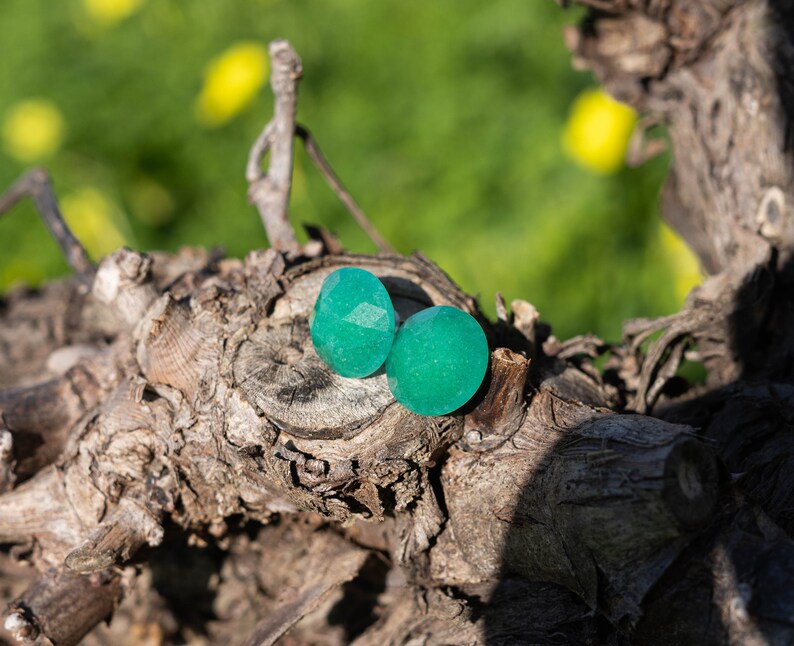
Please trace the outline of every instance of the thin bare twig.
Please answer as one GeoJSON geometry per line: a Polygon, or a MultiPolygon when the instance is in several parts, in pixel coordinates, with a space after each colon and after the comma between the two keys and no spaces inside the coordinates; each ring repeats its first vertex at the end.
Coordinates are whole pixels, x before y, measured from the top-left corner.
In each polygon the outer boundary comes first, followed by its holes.
{"type": "Polygon", "coordinates": [[[47,171],[41,168],[34,168],[19,179],[0,197],[0,216],[26,197],[31,198],[47,227],[61,248],[68,263],[78,274],[88,275],[93,273],[94,268],[85,249],[73,234],[64,220],[57,203],[47,171]]]}
{"type": "Polygon", "coordinates": [[[286,40],[277,40],[270,43],[269,50],[272,68],[271,84],[275,98],[274,115],[255,142],[250,152],[245,176],[249,184],[249,201],[257,207],[270,243],[276,250],[291,253],[298,253],[300,249],[294,230],[288,221],[288,208],[293,168],[294,146],[293,142],[297,101],[297,87],[302,74],[301,59],[286,40]],[[261,166],[263,158],[269,151],[270,157],[267,174],[263,172],[261,166]]]}
{"type": "Polygon", "coordinates": [[[382,237],[350,194],[345,188],[322,153],[311,133],[306,127],[296,123],[295,134],[303,141],[306,151],[335,194],[350,213],[361,228],[375,244],[380,252],[391,253],[396,253],[392,246],[382,237]]]}
{"type": "Polygon", "coordinates": [[[291,188],[294,157],[294,135],[303,141],[308,154],[333,191],[355,220],[381,252],[394,253],[394,249],[378,232],[344,186],[322,153],[309,130],[305,127],[295,123],[297,100],[297,86],[302,74],[301,59],[286,40],[277,40],[270,44],[269,51],[272,63],[271,83],[275,97],[274,116],[265,126],[250,150],[246,170],[246,178],[249,184],[249,201],[257,207],[271,245],[277,250],[292,253],[301,251],[295,233],[288,219],[288,207],[291,188]],[[263,159],[270,152],[270,158],[267,174],[262,169],[263,159]]]}

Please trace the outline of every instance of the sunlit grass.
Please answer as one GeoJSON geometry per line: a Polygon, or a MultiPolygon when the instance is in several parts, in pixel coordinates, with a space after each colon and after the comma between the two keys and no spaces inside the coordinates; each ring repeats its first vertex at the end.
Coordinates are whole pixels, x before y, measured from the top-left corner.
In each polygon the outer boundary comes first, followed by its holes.
{"type": "MultiPolygon", "coordinates": [[[[244,170],[249,147],[272,112],[265,47],[274,38],[289,38],[304,60],[298,119],[310,127],[343,181],[385,237],[403,254],[422,249],[470,293],[481,294],[484,308],[493,315],[494,292],[532,301],[561,338],[588,330],[614,339],[624,317],[662,315],[678,308],[684,283],[675,278],[676,251],[660,239],[657,198],[668,160],[660,158],[640,168],[624,168],[623,159],[634,115],[595,89],[592,77],[572,71],[560,31],[580,14],[562,11],[551,2],[446,0],[429,3],[353,0],[183,2],[119,0],[104,23],[89,9],[89,0],[6,0],[0,4],[0,38],[5,56],[0,71],[0,124],[20,102],[39,96],[57,108],[61,126],[43,138],[33,125],[13,128],[36,153],[19,154],[4,135],[0,145],[0,185],[9,185],[31,163],[46,163],[70,212],[87,212],[81,233],[94,255],[124,241],[143,249],[174,249],[184,245],[223,246],[229,255],[240,256],[267,243],[259,217],[248,202],[244,170]],[[581,155],[576,162],[562,142],[574,129],[581,155]]],[[[19,278],[33,281],[65,271],[65,263],[28,204],[0,219],[0,289],[19,278]]],[[[353,252],[374,250],[304,155],[298,153],[290,215],[297,229],[306,221],[330,228],[353,252]]]]}

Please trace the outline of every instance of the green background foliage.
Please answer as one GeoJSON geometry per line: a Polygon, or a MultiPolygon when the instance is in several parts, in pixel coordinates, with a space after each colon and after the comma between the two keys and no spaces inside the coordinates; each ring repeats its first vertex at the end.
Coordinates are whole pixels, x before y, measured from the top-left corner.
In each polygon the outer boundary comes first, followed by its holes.
{"type": "MultiPolygon", "coordinates": [[[[257,214],[247,202],[244,168],[249,146],[272,111],[269,88],[227,125],[209,129],[198,124],[193,109],[208,62],[235,42],[289,38],[303,58],[305,78],[301,86],[299,120],[310,127],[330,161],[377,227],[400,252],[423,251],[493,312],[494,292],[533,302],[561,338],[590,331],[616,339],[622,318],[666,314],[679,306],[671,276],[676,269],[660,240],[656,198],[669,161],[665,158],[607,176],[593,175],[566,159],[559,140],[573,99],[594,80],[573,70],[562,42],[562,27],[581,15],[563,11],[551,1],[401,0],[149,0],[126,19],[110,27],[94,23],[80,0],[5,0],[0,7],[0,117],[22,98],[39,97],[51,100],[63,113],[66,138],[57,153],[42,161],[51,171],[61,196],[87,186],[97,188],[113,205],[112,219],[134,248],[175,249],[182,245],[222,246],[232,256],[267,245],[257,214]]],[[[0,279],[5,287],[19,279],[36,280],[66,272],[55,246],[26,204],[0,220],[0,279]]],[[[298,156],[291,214],[294,223],[317,223],[332,229],[352,251],[374,251],[301,152],[298,156]]],[[[26,166],[0,150],[0,186],[9,185],[26,166]]]]}

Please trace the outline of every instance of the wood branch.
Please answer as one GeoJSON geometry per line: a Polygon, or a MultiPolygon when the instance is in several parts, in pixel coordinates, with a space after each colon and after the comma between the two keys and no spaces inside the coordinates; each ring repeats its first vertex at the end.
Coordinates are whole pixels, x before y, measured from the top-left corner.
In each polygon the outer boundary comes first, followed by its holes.
{"type": "MultiPolygon", "coordinates": [[[[615,0],[588,4],[601,10],[592,15],[585,30],[568,30],[568,42],[580,64],[592,70],[616,97],[660,116],[669,123],[676,163],[664,192],[663,214],[692,246],[710,274],[729,269],[739,278],[753,268],[771,246],[781,249],[794,249],[794,185],[787,145],[791,110],[778,90],[789,83],[794,53],[790,47],[790,23],[779,17],[786,5],[776,0],[712,0],[697,3],[675,0],[664,5],[648,0],[631,3],[615,0]]],[[[782,259],[786,263],[791,255],[787,250],[782,259]]]]}
{"type": "Polygon", "coordinates": [[[794,533],[794,441],[790,433],[779,431],[789,427],[790,412],[794,404],[794,391],[791,384],[773,383],[734,384],[705,394],[697,398],[669,403],[659,410],[659,415],[673,422],[689,424],[701,428],[701,435],[713,444],[724,460],[727,468],[734,476],[735,484],[740,487],[749,501],[760,508],[792,537],[794,533]]]}
{"type": "Polygon", "coordinates": [[[505,348],[497,348],[492,354],[488,378],[490,382],[480,404],[469,414],[465,416],[464,431],[461,446],[464,450],[475,451],[483,451],[493,449],[505,442],[518,430],[525,417],[527,405],[525,397],[525,392],[529,369],[530,361],[522,355],[505,348]]]}
{"type": "Polygon", "coordinates": [[[12,606],[5,618],[4,627],[16,640],[27,643],[36,641],[40,636],[59,646],[74,646],[98,623],[111,615],[122,593],[121,576],[111,572],[103,572],[85,576],[63,571],[41,579],[30,587],[12,606]]]}
{"type": "Polygon", "coordinates": [[[294,123],[297,107],[297,85],[302,76],[302,65],[298,55],[287,41],[275,41],[269,45],[272,69],[271,83],[275,97],[274,117],[266,125],[253,145],[249,155],[246,171],[246,178],[249,184],[249,200],[257,206],[267,234],[273,248],[279,251],[295,254],[300,250],[294,231],[288,221],[288,206],[291,187],[294,152],[293,136],[299,137],[303,142],[309,156],[333,191],[360,227],[383,253],[394,253],[393,249],[372,224],[347,190],[326,159],[310,131],[304,126],[294,123]],[[263,159],[270,152],[270,163],[266,175],[262,170],[263,159]]]}
{"type": "Polygon", "coordinates": [[[246,177],[249,184],[249,199],[258,209],[269,240],[275,250],[291,253],[298,253],[299,247],[295,233],[288,220],[288,205],[291,188],[293,167],[295,120],[297,105],[297,87],[302,74],[301,60],[287,41],[277,40],[270,44],[269,51],[271,62],[271,84],[275,98],[274,115],[257,139],[250,153],[247,166],[246,177]],[[270,160],[267,174],[262,173],[262,159],[270,151],[270,160]]]}
{"type": "MultiPolygon", "coordinates": [[[[220,265],[214,274],[201,267],[192,276],[190,301],[160,293],[139,257],[126,252],[105,260],[96,277],[131,275],[130,289],[146,287],[153,300],[131,297],[124,331],[114,345],[115,364],[134,371],[105,398],[100,410],[63,455],[47,481],[39,473],[29,484],[51,488],[31,497],[25,484],[0,500],[19,522],[4,529],[5,539],[21,543],[33,537],[40,545],[39,561],[89,571],[130,557],[140,546],[159,542],[160,513],[185,529],[223,534],[226,519],[239,513],[269,523],[277,512],[315,511],[332,520],[370,519],[382,522],[397,514],[390,550],[395,561],[420,572],[426,551],[445,549],[488,525],[481,517],[460,512],[460,505],[478,501],[497,510],[491,518],[496,528],[510,527],[512,518],[540,514],[539,500],[568,499],[562,483],[577,483],[577,494],[605,514],[582,546],[616,591],[633,590],[629,608],[617,604],[609,616],[635,613],[641,596],[679,551],[695,525],[708,518],[716,492],[713,457],[682,428],[643,418],[621,418],[607,415],[597,382],[558,359],[543,359],[527,392],[528,360],[506,349],[494,351],[490,382],[466,417],[426,418],[411,414],[393,401],[382,376],[366,380],[339,380],[315,356],[307,331],[307,318],[324,277],[339,266],[363,266],[381,277],[403,318],[430,304],[448,303],[479,315],[474,302],[423,257],[333,255],[305,262],[287,270],[275,250],[220,265]],[[545,475],[529,502],[514,492],[490,504],[488,496],[503,493],[505,469],[518,487],[542,464],[545,475]],[[444,474],[466,470],[466,496],[459,493],[457,479],[440,479],[441,504],[428,474],[435,461],[464,436],[445,463],[444,474]],[[624,542],[615,545],[605,528],[640,514],[647,522],[624,528],[624,542]],[[54,506],[43,515],[35,499],[42,494],[54,506]],[[123,509],[142,509],[147,514],[123,521],[123,509]],[[654,555],[643,576],[638,576],[640,556],[654,555]],[[635,554],[630,578],[626,554],[635,554]],[[128,261],[136,270],[124,273],[128,261]]],[[[558,564],[550,554],[519,558],[519,573],[543,572],[606,613],[609,605],[593,596],[592,562],[558,564]]],[[[498,575],[502,544],[484,541],[473,558],[463,547],[458,565],[431,576],[432,588],[448,586],[456,567],[494,580],[498,575]]],[[[581,544],[586,508],[571,504],[572,512],[553,521],[556,556],[581,544]]],[[[111,303],[122,294],[99,288],[111,303]]]]}
{"type": "Polygon", "coordinates": [[[152,262],[149,256],[125,248],[108,255],[101,263],[92,286],[92,293],[99,301],[113,309],[121,320],[129,327],[135,327],[158,294],[151,274],[152,262]]]}
{"type": "Polygon", "coordinates": [[[637,627],[636,638],[639,642],[653,645],[675,643],[740,644],[758,645],[791,643],[794,638],[794,625],[791,614],[794,602],[789,586],[784,583],[794,577],[794,543],[759,511],[739,501],[739,509],[726,509],[720,515],[719,522],[700,539],[694,542],[688,553],[669,569],[646,599],[645,615],[637,627]],[[777,599],[770,604],[770,594],[777,599]]]}
{"type": "Polygon", "coordinates": [[[99,403],[103,388],[92,373],[81,365],[69,369],[63,377],[36,386],[0,391],[0,418],[13,444],[14,473],[17,479],[26,479],[54,461],[66,445],[70,432],[82,417],[99,403]]]}
{"type": "MultiPolygon", "coordinates": [[[[534,377],[525,358],[504,348],[494,352],[490,382],[465,418],[421,418],[395,405],[382,378],[340,381],[315,357],[305,323],[324,276],[339,266],[360,265],[380,275],[402,317],[434,303],[449,303],[477,314],[475,304],[423,257],[327,256],[286,269],[275,251],[220,265],[215,274],[201,267],[192,276],[190,301],[160,293],[146,272],[133,271],[132,289],[145,284],[155,300],[133,298],[125,329],[127,359],[117,356],[117,365],[137,366],[141,374],[120,384],[59,464],[72,506],[78,500],[81,523],[62,518],[63,492],[45,494],[55,507],[33,520],[36,507],[24,485],[0,502],[29,510],[21,522],[5,531],[12,541],[40,540],[43,561],[87,570],[128,558],[144,543],[158,543],[157,522],[152,541],[140,520],[118,523],[118,510],[139,499],[186,529],[212,528],[222,536],[225,519],[238,513],[269,523],[274,514],[310,510],[339,521],[399,517],[389,549],[406,568],[422,570],[423,554],[434,549],[433,564],[446,564],[441,572],[431,570],[432,589],[498,579],[502,566],[532,580],[541,575],[583,597],[587,603],[617,621],[625,615],[636,619],[643,596],[710,514],[718,492],[714,456],[691,437],[691,430],[646,418],[609,416],[599,383],[558,358],[539,358],[534,377]],[[438,505],[427,470],[460,438],[444,464],[438,505]],[[504,555],[505,528],[517,545],[546,545],[549,549],[504,555]],[[609,592],[596,597],[594,571],[603,571],[609,592]],[[610,527],[632,518],[615,543],[610,527]],[[490,538],[462,544],[459,537],[480,537],[487,527],[490,538]],[[49,520],[73,529],[56,536],[49,520]],[[556,500],[554,517],[547,516],[550,500],[556,500]],[[582,561],[564,554],[589,554],[582,561]]],[[[111,257],[96,276],[98,281],[115,266],[125,263],[111,257]]]]}
{"type": "MultiPolygon", "coordinates": [[[[613,0],[586,4],[595,7],[582,29],[568,29],[568,41],[580,65],[591,69],[615,96],[650,114],[649,120],[667,123],[676,162],[664,190],[663,214],[699,255],[702,265],[713,277],[693,292],[683,312],[655,326],[663,337],[652,344],[646,357],[635,352],[636,370],[626,365],[627,390],[634,391],[630,406],[638,412],[649,412],[674,376],[684,351],[698,354],[708,372],[708,386],[721,387],[750,376],[791,374],[792,340],[778,330],[788,329],[789,298],[786,291],[791,280],[794,245],[794,177],[791,154],[791,101],[794,21],[788,4],[774,0],[714,0],[695,4],[676,0],[665,4],[613,0]]],[[[626,330],[627,342],[635,347],[650,331],[635,337],[629,325],[626,330]]]]}
{"type": "Polygon", "coordinates": [[[485,454],[452,450],[441,476],[450,520],[439,541],[441,552],[461,552],[466,567],[443,563],[437,575],[452,582],[472,571],[480,578],[494,578],[503,570],[534,580],[551,581],[573,590],[593,608],[598,607],[617,623],[626,615],[634,622],[641,614],[640,605],[643,597],[687,543],[692,532],[707,524],[715,512],[719,493],[717,462],[708,447],[689,436],[687,427],[673,426],[649,418],[610,415],[580,406],[544,385],[532,400],[525,421],[509,443],[485,454]]]}
{"type": "Polygon", "coordinates": [[[93,272],[93,266],[83,246],[74,236],[63,218],[55,198],[48,173],[43,169],[38,168],[30,171],[24,175],[0,197],[0,215],[4,214],[23,198],[30,197],[33,201],[46,226],[59,245],[69,265],[80,275],[90,276],[93,272]]]}
{"type": "Polygon", "coordinates": [[[245,642],[245,646],[270,646],[276,643],[284,634],[304,617],[319,607],[337,589],[354,578],[360,571],[368,557],[368,552],[354,547],[345,541],[339,539],[324,542],[315,548],[308,557],[312,561],[313,567],[302,566],[312,574],[299,587],[286,590],[268,616],[259,623],[245,642]]]}
{"type": "Polygon", "coordinates": [[[81,573],[88,573],[103,570],[117,563],[126,562],[142,545],[158,546],[162,541],[164,533],[159,515],[162,509],[126,498],[119,502],[107,519],[89,534],[88,539],[78,548],[67,554],[64,563],[69,569],[81,573]]]}
{"type": "MultiPolygon", "coordinates": [[[[290,638],[317,643],[461,643],[508,640],[622,643],[632,639],[714,643],[791,643],[794,599],[788,592],[793,471],[786,432],[794,399],[787,384],[792,378],[790,240],[792,170],[781,148],[784,102],[772,84],[786,80],[792,35],[766,19],[789,16],[776,2],[588,0],[596,9],[569,41],[616,95],[668,119],[677,158],[666,209],[714,275],[691,295],[683,312],[659,321],[632,321],[620,346],[587,336],[558,342],[530,303],[497,299],[498,324],[489,324],[473,300],[423,256],[323,254],[322,243],[301,252],[287,218],[299,58],[283,40],[271,45],[276,113],[250,152],[247,176],[273,248],[238,261],[196,252],[149,256],[123,249],[102,261],[90,294],[83,293],[60,332],[41,334],[48,344],[29,370],[12,368],[3,382],[17,387],[0,430],[0,476],[8,483],[15,427],[66,428],[61,447],[31,479],[0,495],[0,538],[42,576],[14,606],[6,624],[15,632],[73,643],[111,612],[122,588],[105,569],[140,554],[143,590],[135,601],[158,596],[157,560],[185,553],[188,543],[206,546],[207,576],[194,586],[215,601],[198,628],[224,644],[245,633],[255,644],[290,638]],[[474,314],[484,327],[492,350],[490,378],[464,411],[434,419],[413,415],[394,401],[382,374],[361,380],[339,379],[315,356],[307,322],[324,277],[340,266],[366,267],[383,281],[402,319],[431,304],[449,304],[474,314]],[[14,405],[36,391],[56,410],[65,399],[52,373],[94,369],[101,388],[78,421],[48,424],[59,415],[18,414],[14,405]],[[710,373],[705,387],[670,392],[682,356],[701,359],[710,373]],[[603,376],[590,361],[607,351],[611,354],[603,376]],[[82,595],[72,618],[63,615],[74,594],[82,595]],[[624,411],[633,409],[663,415],[687,425],[624,411]],[[180,547],[168,553],[165,525],[180,547]],[[260,167],[267,151],[272,152],[267,176],[260,167]],[[646,353],[642,349],[656,331],[662,334],[646,353]],[[365,603],[355,596],[369,577],[365,603]]],[[[34,317],[20,316],[21,294],[13,307],[0,312],[2,357],[25,361],[10,347],[34,317]]],[[[73,287],[47,299],[62,308],[73,287]]],[[[191,639],[187,629],[172,641],[191,639]]]]}
{"type": "Polygon", "coordinates": [[[67,527],[77,525],[66,507],[61,483],[54,468],[49,468],[39,473],[36,477],[13,490],[0,496],[0,541],[8,543],[28,540],[31,536],[48,534],[51,524],[56,525],[61,521],[57,516],[53,522],[52,514],[57,511],[62,515],[65,511],[68,516],[67,527]],[[37,510],[37,501],[42,503],[37,510]]]}
{"type": "Polygon", "coordinates": [[[383,238],[364,213],[344,186],[322,153],[316,141],[310,131],[304,125],[296,124],[295,133],[303,142],[309,156],[333,191],[360,227],[372,241],[380,252],[392,254],[396,253],[389,243],[383,238]]]}

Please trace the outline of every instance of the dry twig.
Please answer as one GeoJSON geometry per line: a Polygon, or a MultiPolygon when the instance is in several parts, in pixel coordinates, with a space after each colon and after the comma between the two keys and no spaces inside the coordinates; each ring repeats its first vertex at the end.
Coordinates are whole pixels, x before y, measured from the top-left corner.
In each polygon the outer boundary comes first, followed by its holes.
{"type": "Polygon", "coordinates": [[[344,186],[322,153],[316,141],[310,131],[298,123],[295,128],[295,133],[304,143],[306,151],[335,194],[350,213],[361,228],[375,244],[380,252],[387,253],[395,253],[394,249],[380,234],[344,186]]]}
{"type": "Polygon", "coordinates": [[[289,253],[298,253],[300,249],[294,230],[288,221],[288,207],[294,158],[293,138],[297,100],[297,87],[302,74],[301,59],[287,41],[277,40],[270,44],[269,51],[272,64],[271,84],[275,97],[274,118],[266,125],[250,151],[246,173],[249,184],[249,199],[258,209],[270,243],[276,250],[289,253]],[[270,154],[269,166],[266,175],[261,168],[262,160],[269,150],[270,154]]]}
{"type": "Polygon", "coordinates": [[[93,273],[93,266],[84,247],[75,237],[66,223],[59,209],[47,171],[41,168],[34,168],[25,174],[0,197],[0,215],[6,212],[25,197],[30,197],[33,201],[47,227],[61,248],[68,263],[78,274],[89,275],[93,273]]]}
{"type": "Polygon", "coordinates": [[[306,127],[295,123],[297,100],[297,85],[302,75],[301,59],[287,41],[280,40],[270,43],[270,52],[273,68],[271,83],[275,97],[274,118],[268,122],[252,146],[247,163],[246,178],[249,183],[249,200],[258,207],[270,244],[277,250],[289,253],[298,253],[300,249],[293,227],[289,224],[288,210],[294,154],[293,136],[299,137],[304,143],[307,153],[333,191],[361,228],[375,244],[381,253],[395,253],[394,249],[378,232],[344,186],[322,153],[312,134],[306,127]],[[270,163],[267,173],[262,172],[262,160],[270,151],[270,163]]]}

